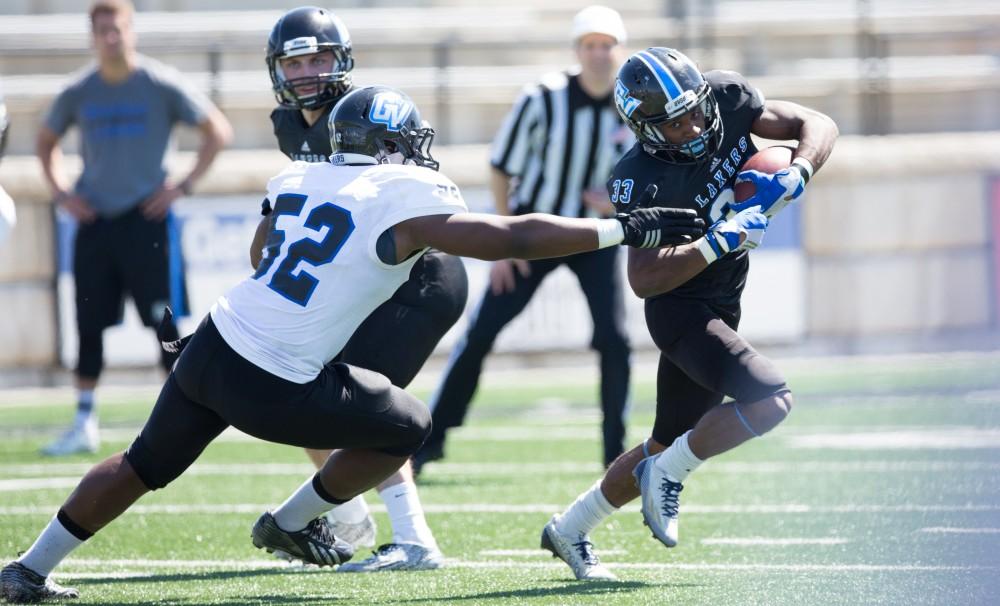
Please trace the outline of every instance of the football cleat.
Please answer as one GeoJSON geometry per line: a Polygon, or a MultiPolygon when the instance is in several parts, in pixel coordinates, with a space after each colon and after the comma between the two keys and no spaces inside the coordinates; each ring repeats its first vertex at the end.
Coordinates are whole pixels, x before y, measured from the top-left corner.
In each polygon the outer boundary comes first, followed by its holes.
{"type": "Polygon", "coordinates": [[[63,587],[24,566],[20,562],[14,561],[5,566],[0,573],[0,598],[12,604],[34,603],[56,598],[79,598],[79,593],[76,589],[63,587]]]}
{"type": "Polygon", "coordinates": [[[375,522],[371,515],[367,515],[361,522],[355,523],[345,522],[335,519],[332,513],[328,512],[325,516],[332,527],[333,532],[336,537],[351,544],[356,550],[360,548],[371,548],[375,546],[377,527],[375,522]]]}
{"type": "Polygon", "coordinates": [[[296,559],[319,566],[335,566],[347,561],[354,555],[354,549],[350,544],[337,538],[325,517],[321,516],[311,521],[303,530],[290,532],[280,529],[271,512],[265,512],[254,525],[251,536],[254,546],[270,553],[282,552],[286,559],[296,559]]]}
{"type": "Polygon", "coordinates": [[[614,581],[618,578],[600,563],[600,559],[595,552],[592,544],[586,535],[582,535],[575,538],[567,536],[559,532],[556,527],[560,517],[557,513],[550,520],[543,529],[541,537],[541,548],[550,551],[554,557],[558,557],[568,564],[578,580],[593,580],[614,581]]]}
{"type": "Polygon", "coordinates": [[[683,488],[682,483],[678,482],[654,465],[655,455],[639,461],[633,473],[641,493],[641,510],[645,524],[650,528],[654,537],[667,547],[676,547],[678,540],[679,495],[683,488]]]}
{"type": "Polygon", "coordinates": [[[92,419],[80,425],[76,425],[61,435],[40,451],[47,456],[65,456],[80,453],[95,453],[100,445],[100,438],[96,419],[92,419]]]}
{"type": "Polygon", "coordinates": [[[338,572],[375,572],[393,570],[429,570],[436,569],[442,566],[444,561],[443,554],[437,549],[429,549],[421,545],[408,543],[389,543],[381,546],[368,558],[360,562],[345,564],[338,568],[338,572]]]}

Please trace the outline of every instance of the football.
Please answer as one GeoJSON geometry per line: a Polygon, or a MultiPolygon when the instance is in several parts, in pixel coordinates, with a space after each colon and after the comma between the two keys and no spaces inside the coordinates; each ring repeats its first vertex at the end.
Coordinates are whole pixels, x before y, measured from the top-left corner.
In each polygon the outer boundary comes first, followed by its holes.
{"type": "MultiPolygon", "coordinates": [[[[787,146],[772,146],[759,151],[746,160],[740,171],[749,170],[754,170],[768,174],[772,174],[790,166],[794,148],[787,146]]],[[[734,185],[734,197],[737,202],[741,202],[752,196],[755,191],[755,186],[750,182],[739,182],[734,185]]]]}

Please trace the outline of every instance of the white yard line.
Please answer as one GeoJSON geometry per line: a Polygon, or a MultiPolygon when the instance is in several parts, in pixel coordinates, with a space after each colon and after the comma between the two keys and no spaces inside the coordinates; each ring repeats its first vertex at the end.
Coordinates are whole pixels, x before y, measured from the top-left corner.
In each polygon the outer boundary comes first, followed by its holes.
{"type": "MultiPolygon", "coordinates": [[[[893,513],[989,513],[1000,512],[1000,504],[929,505],[902,504],[898,505],[863,505],[815,506],[803,504],[713,505],[685,504],[682,511],[685,515],[806,514],[870,514],[893,513]]],[[[274,507],[277,503],[263,504],[242,503],[238,504],[187,504],[135,505],[127,511],[132,514],[157,514],[176,515],[199,514],[258,514],[274,507]]],[[[513,514],[549,514],[560,511],[565,507],[565,503],[559,504],[502,504],[471,503],[467,504],[423,504],[424,511],[431,514],[480,513],[513,514]]],[[[61,505],[55,503],[47,505],[17,506],[0,507],[0,515],[52,515],[61,505]]],[[[369,504],[372,511],[385,513],[385,506],[381,504],[369,504]]],[[[639,505],[627,505],[620,510],[628,512],[639,512],[639,505]]]]}
{"type": "MultiPolygon", "coordinates": [[[[780,427],[774,437],[781,440],[791,448],[802,449],[873,450],[906,450],[925,449],[948,450],[988,449],[1000,448],[1000,428],[957,425],[932,426],[922,425],[885,425],[866,427],[860,432],[856,426],[832,426],[780,427]]],[[[448,434],[456,441],[523,442],[529,441],[566,442],[596,442],[600,440],[599,423],[596,418],[582,425],[562,424],[556,426],[534,421],[523,424],[484,426],[470,426],[457,428],[448,434]]],[[[19,428],[6,426],[0,430],[0,438],[50,437],[55,435],[56,429],[44,427],[19,428]]],[[[109,442],[131,442],[142,428],[138,425],[134,427],[109,427],[101,430],[102,439],[109,442]]],[[[261,441],[230,426],[215,440],[226,442],[261,441]]],[[[640,441],[644,436],[645,428],[632,427],[630,440],[640,441]]]]}
{"type": "Polygon", "coordinates": [[[735,537],[729,538],[722,537],[718,538],[709,538],[701,539],[701,543],[705,545],[744,546],[789,546],[812,545],[841,545],[851,542],[847,539],[843,538],[781,538],[759,537],[735,537]]]}
{"type": "Polygon", "coordinates": [[[951,427],[928,430],[905,430],[845,433],[824,433],[784,436],[785,441],[791,448],[808,449],[869,450],[928,450],[1000,449],[1000,429],[988,429],[972,427],[951,427]]]}
{"type": "Polygon", "coordinates": [[[0,480],[0,492],[20,492],[24,491],[74,487],[80,482],[80,477],[72,477],[27,478],[0,480]]]}
{"type": "MultiPolygon", "coordinates": [[[[798,461],[710,462],[699,468],[699,474],[766,474],[789,473],[929,473],[985,471],[1000,471],[1000,462],[989,460],[967,461],[908,461],[875,460],[871,461],[798,461]]],[[[542,463],[463,463],[435,462],[428,465],[430,475],[505,475],[585,473],[599,474],[603,469],[598,463],[568,462],[542,463]]],[[[309,463],[197,463],[186,471],[184,475],[215,476],[220,475],[245,476],[295,476],[313,473],[314,469],[309,463]]],[[[31,463],[27,464],[0,464],[0,477],[14,476],[8,479],[37,477],[72,476],[79,478],[92,467],[92,463],[31,463]]]]}
{"type": "MultiPolygon", "coordinates": [[[[611,569],[641,569],[712,572],[760,572],[764,571],[841,573],[848,572],[872,573],[885,572],[946,572],[995,571],[1000,569],[995,566],[961,566],[905,564],[760,564],[641,562],[603,562],[611,569]]],[[[128,569],[137,569],[141,575],[150,575],[149,570],[210,570],[214,569],[263,570],[288,569],[307,572],[321,569],[310,567],[296,567],[274,560],[163,560],[141,559],[68,559],[63,562],[64,568],[111,568],[107,573],[60,571],[53,575],[60,578],[128,578],[121,575],[129,574],[128,569]]],[[[525,568],[566,570],[566,565],[560,562],[504,561],[478,561],[446,559],[445,567],[471,569],[492,569],[525,568]]]]}
{"type": "Polygon", "coordinates": [[[928,533],[945,534],[1000,534],[1000,528],[992,527],[973,528],[961,527],[926,527],[920,529],[920,532],[928,533]]]}
{"type": "MultiPolygon", "coordinates": [[[[551,551],[540,549],[503,549],[483,550],[479,552],[479,556],[490,557],[552,557],[551,551]]],[[[601,549],[600,554],[602,557],[614,555],[623,555],[629,552],[623,549],[601,549]]]]}

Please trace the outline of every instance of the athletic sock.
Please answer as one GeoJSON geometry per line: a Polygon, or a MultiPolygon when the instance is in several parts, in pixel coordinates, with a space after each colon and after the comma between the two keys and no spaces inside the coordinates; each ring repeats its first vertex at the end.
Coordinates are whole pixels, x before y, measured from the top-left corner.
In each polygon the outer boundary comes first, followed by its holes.
{"type": "Polygon", "coordinates": [[[678,437],[668,448],[653,459],[653,464],[659,469],[667,474],[672,480],[682,483],[690,473],[694,471],[703,461],[695,456],[691,450],[687,440],[691,430],[678,437]]]}
{"type": "Polygon", "coordinates": [[[293,532],[302,530],[314,519],[328,511],[336,505],[340,505],[346,501],[337,499],[328,493],[321,484],[318,471],[313,477],[303,483],[288,499],[272,512],[278,527],[287,532],[293,532]]]}
{"type": "Polygon", "coordinates": [[[17,561],[26,567],[44,577],[48,576],[51,572],[65,557],[93,534],[83,529],[73,522],[61,509],[56,516],[52,519],[29,549],[17,561]]]}
{"type": "Polygon", "coordinates": [[[598,480],[590,489],[580,495],[564,512],[556,525],[556,530],[562,534],[574,537],[583,537],[588,535],[605,519],[614,513],[618,509],[611,504],[601,490],[602,480],[598,480]]]}
{"type": "Polygon", "coordinates": [[[94,390],[78,390],[77,409],[74,424],[74,428],[81,428],[94,417],[95,400],[94,399],[94,390]]]}
{"type": "Polygon", "coordinates": [[[411,482],[405,481],[382,489],[379,493],[386,507],[393,533],[392,543],[406,543],[417,544],[433,551],[439,549],[436,541],[426,521],[416,486],[411,482]]]}
{"type": "Polygon", "coordinates": [[[358,524],[364,521],[369,515],[370,510],[362,494],[330,510],[330,516],[335,520],[342,523],[351,524],[358,524]]]}

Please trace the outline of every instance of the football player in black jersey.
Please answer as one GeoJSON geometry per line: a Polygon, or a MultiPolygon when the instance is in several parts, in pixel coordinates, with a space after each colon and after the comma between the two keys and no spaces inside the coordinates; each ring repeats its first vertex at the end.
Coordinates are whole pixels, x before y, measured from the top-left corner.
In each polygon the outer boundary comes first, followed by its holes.
{"type": "MultiPolygon", "coordinates": [[[[280,150],[294,160],[325,162],[332,152],[327,118],[339,99],[352,90],[353,57],[349,33],[340,19],[326,9],[304,6],[287,12],[274,26],[268,39],[267,64],[278,106],[270,115],[280,150]]],[[[424,255],[413,268],[409,280],[360,326],[337,360],[382,373],[398,387],[408,386],[440,340],[463,313],[467,295],[467,277],[461,259],[434,251],[424,255]]],[[[393,529],[393,540],[365,561],[340,566],[340,571],[374,571],[386,569],[427,569],[439,567],[443,557],[424,517],[409,463],[379,486],[393,529]]],[[[335,534],[357,545],[374,546],[375,527],[362,496],[330,512],[335,534]]],[[[306,451],[317,467],[322,467],[330,451],[306,451]]]]}
{"type": "Polygon", "coordinates": [[[617,109],[639,141],[618,163],[608,184],[613,203],[626,205],[653,184],[659,192],[652,205],[696,210],[710,228],[694,243],[658,251],[629,250],[628,277],[635,294],[645,299],[647,325],[660,354],[657,381],[656,417],[650,438],[615,460],[602,480],[583,493],[563,514],[554,516],[544,529],[541,544],[570,565],[578,579],[614,579],[595,553],[587,535],[614,511],[641,494],[644,521],[666,547],[676,546],[679,497],[686,476],[705,460],[770,431],[788,415],[793,399],[780,371],[736,332],[740,317],[740,299],[748,269],[748,251],[759,244],[771,217],[801,195],[808,180],[826,162],[839,132],[834,122],[823,114],[790,102],[768,100],[741,75],[730,71],[701,72],[689,58],[674,49],[652,48],[633,54],[619,70],[615,96],[617,109]],[[798,140],[791,167],[771,175],[739,169],[756,150],[750,134],[771,140],[798,140]],[[757,186],[753,197],[736,204],[732,188],[737,179],[751,181],[757,186]]]}

